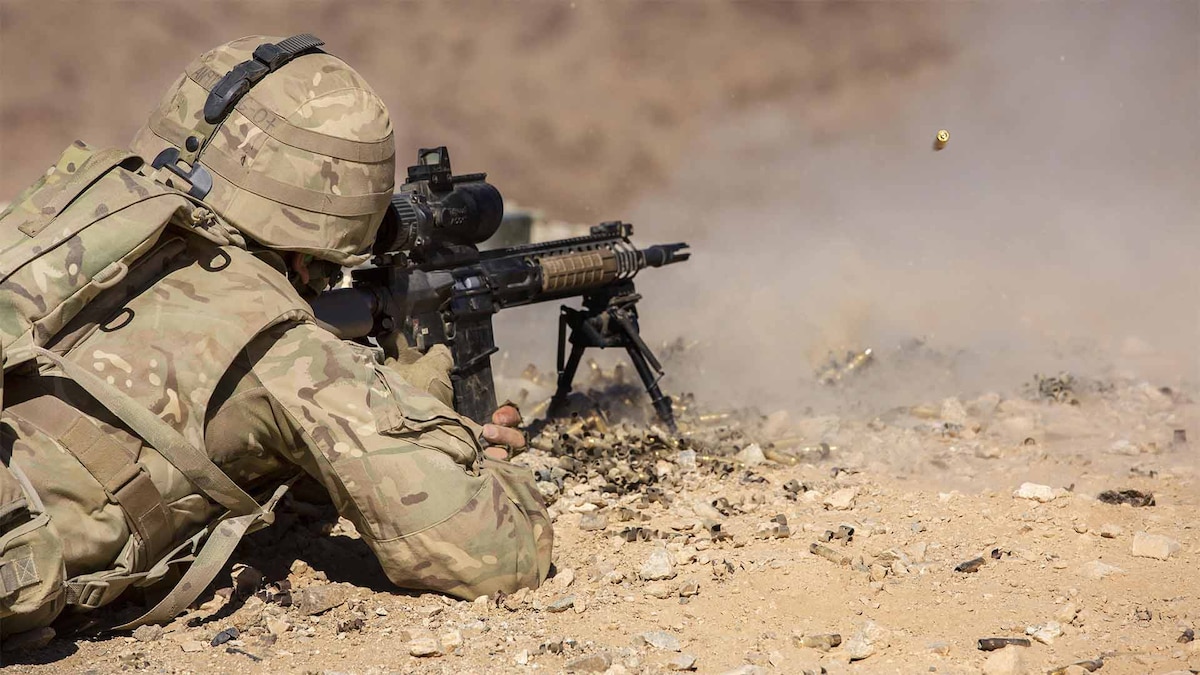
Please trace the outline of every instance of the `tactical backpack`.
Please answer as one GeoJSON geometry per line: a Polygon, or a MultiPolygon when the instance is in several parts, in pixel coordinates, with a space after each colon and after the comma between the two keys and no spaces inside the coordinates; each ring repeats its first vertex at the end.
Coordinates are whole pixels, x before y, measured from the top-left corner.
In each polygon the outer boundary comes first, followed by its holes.
{"type": "MultiPolygon", "coordinates": [[[[131,457],[119,452],[80,452],[34,426],[14,423],[10,411],[4,411],[5,446],[0,446],[0,637],[47,624],[68,604],[91,608],[110,602],[131,585],[148,586],[159,582],[182,565],[190,564],[179,583],[151,611],[119,628],[170,620],[189,605],[219,572],[243,534],[271,522],[271,510],[286,489],[283,485],[262,506],[248,495],[179,432],[118,388],[45,346],[100,293],[122,281],[135,261],[152,249],[168,228],[179,228],[224,246],[238,239],[236,233],[190,196],[143,176],[141,159],[121,149],[94,150],[78,141],[64,152],[57,164],[0,213],[0,353],[5,377],[51,372],[72,381],[181,472],[201,492],[228,510],[217,522],[195,534],[171,532],[165,518],[154,519],[144,505],[149,474],[131,457]],[[62,544],[35,488],[2,448],[11,447],[14,437],[39,453],[72,453],[123,511],[131,533],[158,540],[165,554],[118,573],[87,574],[87,579],[66,579],[62,544]]],[[[90,449],[105,446],[92,424],[90,449]]],[[[3,412],[3,387],[0,383],[0,408],[3,412]]]]}

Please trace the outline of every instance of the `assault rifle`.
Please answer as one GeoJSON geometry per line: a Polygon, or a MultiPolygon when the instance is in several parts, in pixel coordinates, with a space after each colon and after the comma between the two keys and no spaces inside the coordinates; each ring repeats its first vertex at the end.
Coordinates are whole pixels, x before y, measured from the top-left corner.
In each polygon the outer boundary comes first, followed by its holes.
{"type": "Polygon", "coordinates": [[[675,428],[671,400],[659,390],[662,367],[640,335],[633,277],[643,269],[688,260],[686,242],[638,248],[630,241],[632,225],[611,221],[592,227],[589,235],[480,252],[477,245],[491,237],[501,225],[504,199],[496,188],[486,182],[486,173],[453,176],[446,147],[419,150],[417,165],[409,167],[407,181],[394,196],[373,247],[372,265],[352,271],[352,287],[324,292],[312,304],[316,316],[344,339],[362,339],[399,331],[410,345],[424,351],[436,344],[447,344],[456,362],[451,374],[456,411],[483,423],[497,406],[490,358],[496,352],[491,315],[508,308],[581,296],[582,308],[562,306],[559,321],[556,390],[547,413],[554,417],[563,414],[578,366],[586,349],[620,347],[626,349],[659,417],[673,432],[675,428]]]}

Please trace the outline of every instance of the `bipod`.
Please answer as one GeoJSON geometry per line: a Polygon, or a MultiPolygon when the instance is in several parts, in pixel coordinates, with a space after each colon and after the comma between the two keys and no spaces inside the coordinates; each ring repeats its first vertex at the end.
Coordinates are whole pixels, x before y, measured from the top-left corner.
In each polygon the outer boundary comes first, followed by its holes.
{"type": "Polygon", "coordinates": [[[584,296],[582,309],[561,306],[557,355],[557,388],[548,409],[549,416],[561,416],[566,409],[574,378],[586,349],[592,347],[601,348],[622,347],[626,350],[645,387],[658,416],[673,434],[677,431],[670,398],[663,395],[658,383],[663,374],[663,367],[640,336],[636,304],[642,297],[634,291],[632,281],[609,287],[584,296]],[[570,356],[565,355],[569,328],[570,356]]]}

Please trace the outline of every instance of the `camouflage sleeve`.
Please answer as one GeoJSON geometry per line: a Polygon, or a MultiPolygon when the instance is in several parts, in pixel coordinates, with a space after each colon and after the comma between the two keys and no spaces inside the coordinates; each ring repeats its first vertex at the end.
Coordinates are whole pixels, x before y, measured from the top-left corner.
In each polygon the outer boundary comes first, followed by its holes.
{"type": "Polygon", "coordinates": [[[550,564],[552,533],[548,516],[528,472],[506,463],[484,460],[478,441],[478,426],[321,329],[306,323],[279,327],[248,348],[256,376],[289,419],[303,445],[285,453],[325,485],[342,515],[351,521],[376,554],[391,582],[405,588],[434,590],[465,598],[535,586],[545,579],[550,564]]]}

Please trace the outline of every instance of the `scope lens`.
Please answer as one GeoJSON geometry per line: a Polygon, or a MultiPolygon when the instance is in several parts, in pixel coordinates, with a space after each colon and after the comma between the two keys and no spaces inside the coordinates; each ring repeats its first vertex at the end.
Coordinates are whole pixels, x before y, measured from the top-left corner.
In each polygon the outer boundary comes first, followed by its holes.
{"type": "Polygon", "coordinates": [[[479,244],[493,236],[500,226],[503,218],[503,199],[500,193],[494,186],[482,181],[455,184],[454,189],[441,202],[441,209],[436,220],[439,231],[437,235],[452,243],[467,245],[479,244]]]}

